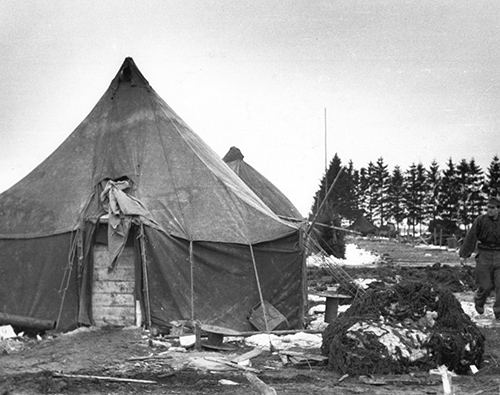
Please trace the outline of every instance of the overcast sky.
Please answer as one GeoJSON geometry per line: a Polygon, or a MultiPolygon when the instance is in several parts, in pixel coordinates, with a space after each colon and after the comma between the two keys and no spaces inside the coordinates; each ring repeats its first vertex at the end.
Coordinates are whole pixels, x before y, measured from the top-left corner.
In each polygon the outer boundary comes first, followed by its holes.
{"type": "Polygon", "coordinates": [[[450,156],[456,161],[474,158],[485,170],[494,155],[500,152],[500,3],[496,1],[402,1],[240,0],[192,1],[20,1],[0,0],[0,167],[0,191],[11,186],[47,157],[81,122],[103,94],[126,56],[131,56],[157,93],[173,108],[196,133],[222,157],[233,144],[242,150],[246,161],[277,185],[306,216],[324,170],[324,107],[327,111],[327,159],[337,153],[345,164],[351,159],[357,169],[382,156],[391,168],[421,162],[427,167],[434,159],[443,165],[450,156]]]}

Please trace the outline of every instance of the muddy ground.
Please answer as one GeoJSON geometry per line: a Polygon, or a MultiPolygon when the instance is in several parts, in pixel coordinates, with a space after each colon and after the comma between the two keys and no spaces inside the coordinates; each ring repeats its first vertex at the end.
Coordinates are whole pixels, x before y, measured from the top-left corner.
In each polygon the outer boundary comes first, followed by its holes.
{"type": "MultiPolygon", "coordinates": [[[[0,355],[0,394],[76,394],[85,393],[108,394],[142,393],[159,394],[246,394],[259,393],[249,383],[242,370],[210,365],[207,360],[241,354],[249,350],[243,343],[239,343],[239,348],[231,354],[227,352],[166,352],[161,341],[152,341],[148,333],[137,328],[107,328],[98,330],[83,329],[66,335],[46,336],[41,340],[24,339],[22,351],[5,350],[4,355],[0,355]],[[156,384],[113,382],[96,379],[59,377],[60,373],[152,380],[156,384]],[[232,380],[236,385],[221,384],[220,379],[232,380]],[[189,361],[198,360],[197,369],[189,361]]],[[[298,367],[292,364],[283,365],[279,355],[267,351],[252,360],[252,367],[258,370],[257,376],[281,394],[442,394],[441,378],[426,372],[416,372],[412,374],[370,377],[343,377],[322,365],[298,367]]],[[[422,279],[439,278],[441,273],[458,279],[458,284],[463,283],[463,291],[469,295],[471,286],[468,282],[468,269],[459,267],[455,251],[417,249],[410,245],[378,240],[356,239],[357,243],[364,249],[376,251],[384,258],[379,267],[345,268],[354,277],[393,279],[397,276],[415,276],[422,279]],[[412,259],[419,266],[434,266],[434,268],[410,268],[412,259]],[[445,266],[446,273],[436,263],[451,265],[454,269],[445,266]]],[[[500,327],[491,326],[480,328],[486,339],[484,363],[477,374],[453,378],[453,384],[456,394],[499,394],[500,387],[500,327]]],[[[331,280],[328,273],[317,269],[310,269],[310,284],[313,289],[325,287],[331,280]]],[[[319,350],[306,351],[319,354],[319,350]]],[[[454,279],[451,286],[458,286],[454,279]]]]}

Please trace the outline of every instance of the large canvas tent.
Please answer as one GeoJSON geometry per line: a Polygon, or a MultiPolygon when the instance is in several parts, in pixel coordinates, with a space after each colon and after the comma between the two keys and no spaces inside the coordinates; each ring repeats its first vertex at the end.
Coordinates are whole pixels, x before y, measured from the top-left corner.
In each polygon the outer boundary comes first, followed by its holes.
{"type": "Polygon", "coordinates": [[[304,218],[290,200],[270,181],[244,160],[244,156],[238,148],[233,146],[229,150],[223,158],[224,161],[245,183],[274,213],[283,218],[287,219],[303,221],[304,218]]]}
{"type": "Polygon", "coordinates": [[[131,59],[127,58],[104,94],[90,113],[68,138],[43,162],[21,181],[0,195],[0,313],[56,321],[58,330],[67,330],[82,324],[128,322],[140,310],[145,324],[166,325],[172,320],[195,319],[206,323],[241,330],[251,329],[247,317],[251,308],[264,300],[276,307],[287,319],[290,327],[301,327],[304,302],[304,257],[300,229],[282,220],[257,197],[154,91],[131,59]]]}

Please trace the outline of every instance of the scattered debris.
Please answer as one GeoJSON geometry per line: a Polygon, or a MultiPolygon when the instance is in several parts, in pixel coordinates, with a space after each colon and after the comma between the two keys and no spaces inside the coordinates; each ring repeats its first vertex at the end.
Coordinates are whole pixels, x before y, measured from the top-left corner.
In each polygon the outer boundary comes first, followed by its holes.
{"type": "Polygon", "coordinates": [[[269,341],[271,341],[274,349],[277,350],[284,350],[296,347],[305,349],[312,348],[320,348],[322,341],[322,335],[300,332],[292,335],[279,336],[271,334],[259,334],[245,338],[245,344],[256,347],[259,347],[269,351],[269,341]]]}
{"type": "Polygon", "coordinates": [[[231,380],[225,379],[221,379],[217,381],[219,382],[218,383],[222,385],[225,385],[236,386],[240,384],[231,380]]]}
{"type": "Polygon", "coordinates": [[[262,395],[277,395],[277,394],[276,390],[265,383],[261,380],[255,375],[250,373],[246,373],[245,376],[252,386],[262,395]]]}
{"type": "Polygon", "coordinates": [[[442,379],[443,391],[443,395],[451,395],[452,393],[452,377],[457,377],[457,375],[452,372],[449,371],[445,365],[442,365],[437,368],[439,369],[434,369],[430,370],[430,374],[440,375],[442,379]]]}
{"type": "Polygon", "coordinates": [[[251,359],[260,355],[264,352],[264,349],[255,347],[257,348],[255,348],[243,354],[238,356],[231,359],[231,362],[239,364],[243,363],[246,361],[251,360],[251,359]]]}
{"type": "Polygon", "coordinates": [[[377,378],[373,376],[368,376],[361,375],[359,378],[360,382],[365,383],[363,384],[375,385],[379,386],[380,385],[386,385],[387,383],[387,381],[380,377],[377,378]]]}
{"type": "Polygon", "coordinates": [[[306,366],[310,367],[316,365],[325,365],[328,361],[328,357],[321,355],[300,352],[294,351],[281,351],[279,356],[283,356],[286,358],[281,358],[284,364],[290,363],[298,367],[302,366],[306,366]]]}
{"type": "Polygon", "coordinates": [[[13,329],[11,325],[4,325],[0,326],[0,340],[13,338],[17,337],[17,336],[13,329]]]}
{"type": "Polygon", "coordinates": [[[54,373],[53,375],[54,377],[69,378],[87,379],[98,380],[110,381],[125,382],[135,383],[150,384],[157,384],[157,382],[152,380],[144,380],[127,378],[117,377],[100,376],[92,375],[70,374],[54,373]]]}
{"type": "Polygon", "coordinates": [[[181,347],[188,348],[194,346],[196,340],[196,336],[194,335],[184,335],[179,337],[179,342],[181,347]]]}
{"type": "Polygon", "coordinates": [[[343,381],[350,376],[348,375],[350,374],[345,374],[343,375],[339,378],[337,382],[339,383],[343,381]]]}
{"type": "Polygon", "coordinates": [[[233,368],[250,372],[258,373],[261,372],[257,369],[256,369],[249,367],[243,366],[237,363],[232,362],[228,360],[222,358],[218,358],[208,357],[208,356],[204,358],[209,361],[227,365],[233,368]]]}

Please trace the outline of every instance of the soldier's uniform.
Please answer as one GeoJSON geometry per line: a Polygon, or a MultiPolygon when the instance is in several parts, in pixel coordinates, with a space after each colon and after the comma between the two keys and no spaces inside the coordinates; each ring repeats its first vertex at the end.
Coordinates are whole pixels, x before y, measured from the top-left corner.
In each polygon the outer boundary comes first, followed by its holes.
{"type": "Polygon", "coordinates": [[[471,228],[467,233],[459,252],[460,257],[467,258],[478,248],[475,256],[476,264],[475,274],[477,289],[475,297],[475,303],[476,311],[481,314],[484,312],[484,304],[491,291],[495,289],[496,299],[493,308],[496,319],[500,319],[500,218],[498,209],[500,205],[500,201],[492,197],[488,203],[488,213],[477,217],[473,223],[471,228]]]}

